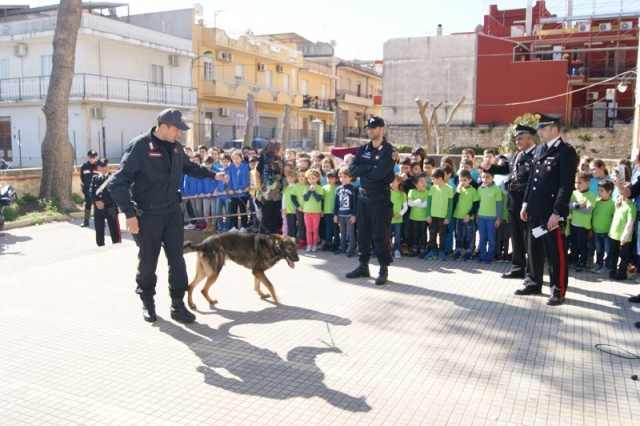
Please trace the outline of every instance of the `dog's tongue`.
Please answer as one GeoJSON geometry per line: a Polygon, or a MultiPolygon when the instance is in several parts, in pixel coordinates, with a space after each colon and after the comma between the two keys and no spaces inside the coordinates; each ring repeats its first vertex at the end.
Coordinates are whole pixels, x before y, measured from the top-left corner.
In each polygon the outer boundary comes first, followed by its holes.
{"type": "Polygon", "coordinates": [[[288,258],[286,259],[290,268],[293,269],[295,268],[295,263],[289,259],[288,258]]]}

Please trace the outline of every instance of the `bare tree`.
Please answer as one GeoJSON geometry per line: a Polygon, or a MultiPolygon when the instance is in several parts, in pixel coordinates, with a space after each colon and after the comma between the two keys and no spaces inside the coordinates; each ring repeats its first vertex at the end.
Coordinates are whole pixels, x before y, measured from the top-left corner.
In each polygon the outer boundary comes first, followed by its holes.
{"type": "Polygon", "coordinates": [[[247,96],[247,117],[244,138],[243,146],[252,146],[252,142],[254,134],[255,112],[255,100],[253,94],[249,93],[247,96]]]}
{"type": "Polygon", "coordinates": [[[68,136],[68,107],[70,92],[74,75],[76,42],[82,15],[81,0],[61,0],[58,10],[56,28],[53,41],[53,63],[47,98],[43,110],[46,120],[46,131],[41,149],[43,165],[39,198],[49,198],[56,196],[60,201],[63,208],[73,208],[72,191],[73,164],[75,153],[68,136]]]}
{"type": "Polygon", "coordinates": [[[419,97],[415,99],[415,100],[419,108],[419,113],[422,120],[425,132],[427,143],[427,153],[434,153],[434,149],[432,131],[432,124],[435,118],[437,122],[437,117],[436,113],[442,104],[442,101],[432,109],[430,119],[427,115],[426,110],[429,105],[429,101],[427,100],[423,104],[419,97]]]}
{"type": "Polygon", "coordinates": [[[462,96],[455,106],[451,110],[447,119],[446,120],[445,127],[441,138],[442,142],[439,146],[438,153],[440,153],[440,147],[444,147],[448,141],[446,139],[449,128],[455,114],[460,107],[464,102],[466,98],[462,96]]]}
{"type": "Polygon", "coordinates": [[[447,134],[454,116],[458,109],[465,101],[464,95],[451,110],[446,120],[445,127],[441,135],[440,132],[440,126],[437,114],[437,110],[442,106],[443,102],[438,103],[437,105],[433,107],[430,113],[430,117],[427,116],[427,109],[429,105],[429,101],[428,100],[423,103],[419,97],[415,99],[419,109],[419,114],[422,120],[427,142],[427,154],[432,153],[440,154],[442,150],[447,143],[447,134]],[[435,135],[435,151],[433,141],[435,135]]]}

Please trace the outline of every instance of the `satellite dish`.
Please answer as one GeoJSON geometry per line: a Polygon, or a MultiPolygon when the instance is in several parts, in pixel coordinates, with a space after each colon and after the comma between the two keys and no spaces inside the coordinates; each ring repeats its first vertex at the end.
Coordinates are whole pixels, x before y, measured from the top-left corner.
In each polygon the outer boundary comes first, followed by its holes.
{"type": "Polygon", "coordinates": [[[337,45],[337,44],[336,40],[332,40],[329,42],[330,46],[335,48],[337,45]]]}
{"type": "Polygon", "coordinates": [[[195,11],[196,16],[202,16],[204,12],[204,9],[201,3],[196,3],[192,6],[195,11]]]}

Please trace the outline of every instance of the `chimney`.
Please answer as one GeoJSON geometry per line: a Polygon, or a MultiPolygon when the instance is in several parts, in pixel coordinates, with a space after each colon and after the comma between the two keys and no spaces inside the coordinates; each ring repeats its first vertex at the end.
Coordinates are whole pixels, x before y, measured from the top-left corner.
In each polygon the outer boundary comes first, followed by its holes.
{"type": "Polygon", "coordinates": [[[442,36],[442,33],[443,29],[442,24],[438,24],[437,29],[437,36],[442,36]]]}

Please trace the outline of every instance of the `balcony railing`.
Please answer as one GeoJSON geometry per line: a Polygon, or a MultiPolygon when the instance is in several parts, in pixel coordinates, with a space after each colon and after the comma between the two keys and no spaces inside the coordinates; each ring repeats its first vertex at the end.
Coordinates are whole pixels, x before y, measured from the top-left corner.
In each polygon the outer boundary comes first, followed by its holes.
{"type": "Polygon", "coordinates": [[[247,82],[237,76],[235,80],[219,78],[215,78],[211,81],[215,81],[217,83],[221,83],[226,84],[228,89],[231,94],[235,94],[235,90],[240,86],[244,86],[248,87],[252,93],[257,93],[261,90],[266,90],[270,92],[274,97],[283,92],[289,95],[293,100],[300,92],[295,91],[287,90],[280,88],[247,82]]]}
{"type": "Polygon", "coordinates": [[[305,97],[303,100],[302,108],[307,108],[319,110],[331,111],[335,111],[335,102],[325,99],[317,99],[305,97]]]}
{"type": "MultiPolygon", "coordinates": [[[[73,79],[70,98],[111,100],[146,103],[187,106],[195,106],[197,102],[197,93],[194,88],[162,84],[112,77],[88,74],[75,74],[73,79]]],[[[49,86],[50,76],[4,79],[0,80],[0,102],[31,100],[42,100],[46,98],[49,86]]]]}
{"type": "Polygon", "coordinates": [[[373,95],[364,93],[362,92],[343,90],[338,90],[336,95],[344,97],[344,95],[349,95],[358,97],[363,98],[373,98],[373,95]]]}

